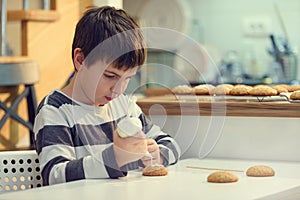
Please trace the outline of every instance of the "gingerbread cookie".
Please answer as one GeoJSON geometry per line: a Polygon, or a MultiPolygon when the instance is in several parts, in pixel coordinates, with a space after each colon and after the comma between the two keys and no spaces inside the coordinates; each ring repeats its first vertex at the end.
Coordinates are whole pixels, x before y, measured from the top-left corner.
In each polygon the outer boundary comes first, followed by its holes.
{"type": "Polygon", "coordinates": [[[226,171],[219,171],[217,172],[212,173],[207,177],[207,181],[209,182],[216,183],[227,183],[236,182],[238,181],[238,177],[234,174],[230,172],[226,171]]]}
{"type": "Polygon", "coordinates": [[[300,100],[300,90],[298,90],[293,92],[292,92],[290,96],[290,99],[293,100],[300,100]]]}
{"type": "Polygon", "coordinates": [[[189,87],[191,86],[185,85],[181,85],[177,86],[173,88],[172,87],[172,92],[176,94],[192,94],[193,92],[193,88],[189,87]]]}
{"type": "Polygon", "coordinates": [[[274,176],[275,174],[274,170],[271,167],[262,165],[256,165],[258,166],[253,166],[247,169],[246,174],[247,176],[260,177],[274,176]]]}
{"type": "Polygon", "coordinates": [[[211,91],[216,87],[210,84],[202,84],[194,87],[194,93],[197,95],[207,95],[211,94],[211,91]]]}
{"type": "Polygon", "coordinates": [[[145,176],[164,176],[168,174],[168,172],[167,168],[162,165],[148,165],[150,166],[146,166],[143,170],[142,175],[145,176]]]}
{"type": "Polygon", "coordinates": [[[254,87],[249,91],[249,93],[250,95],[255,96],[272,96],[277,95],[277,90],[276,90],[269,86],[265,85],[258,85],[254,87]]]}
{"type": "Polygon", "coordinates": [[[249,91],[253,88],[251,86],[243,85],[237,85],[235,86],[231,89],[229,93],[230,95],[241,96],[249,95],[249,91]]]}

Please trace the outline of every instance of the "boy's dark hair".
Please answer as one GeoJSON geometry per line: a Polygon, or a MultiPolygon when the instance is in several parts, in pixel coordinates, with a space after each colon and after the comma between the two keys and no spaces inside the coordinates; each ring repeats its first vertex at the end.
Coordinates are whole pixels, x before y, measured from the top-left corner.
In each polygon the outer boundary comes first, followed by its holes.
{"type": "Polygon", "coordinates": [[[146,48],[144,38],[141,30],[136,22],[123,10],[108,6],[101,7],[95,7],[87,10],[77,24],[72,46],[72,60],[74,60],[74,50],[80,47],[85,58],[85,64],[88,66],[101,59],[108,63],[113,64],[115,67],[129,69],[144,64],[146,55],[146,48]]]}

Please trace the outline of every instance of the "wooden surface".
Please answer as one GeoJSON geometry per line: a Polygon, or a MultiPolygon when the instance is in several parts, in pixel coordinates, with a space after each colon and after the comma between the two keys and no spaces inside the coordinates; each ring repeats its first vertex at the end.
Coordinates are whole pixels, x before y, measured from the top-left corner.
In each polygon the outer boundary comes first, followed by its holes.
{"type": "Polygon", "coordinates": [[[58,20],[60,16],[58,12],[54,10],[12,10],[7,12],[7,17],[8,21],[45,21],[49,22],[58,20]]]}
{"type": "Polygon", "coordinates": [[[40,80],[38,84],[36,84],[37,98],[38,102],[53,89],[60,89],[73,71],[73,65],[71,57],[71,50],[75,27],[80,15],[79,12],[79,0],[65,0],[63,1],[56,1],[57,11],[61,14],[59,20],[52,22],[28,22],[27,27],[28,47],[28,51],[27,53],[29,57],[34,59],[39,65],[40,73],[40,80]]]}
{"type": "Polygon", "coordinates": [[[208,96],[196,96],[180,95],[176,96],[172,95],[166,95],[164,96],[148,97],[139,99],[137,102],[142,109],[145,114],[158,115],[192,115],[211,116],[209,115],[218,116],[237,116],[260,117],[300,117],[300,103],[291,103],[283,99],[279,101],[276,101],[276,97],[274,97],[275,100],[268,101],[260,99],[255,99],[255,97],[249,97],[249,101],[245,96],[239,100],[238,98],[225,100],[220,98],[215,98],[208,96]]]}
{"type": "Polygon", "coordinates": [[[171,89],[165,88],[147,88],[145,91],[145,96],[160,96],[169,94],[173,94],[172,93],[171,89]]]}
{"type": "MultiPolygon", "coordinates": [[[[38,102],[40,102],[42,98],[52,90],[57,88],[61,88],[73,70],[73,65],[71,57],[71,49],[74,32],[76,24],[80,16],[79,5],[80,0],[65,0],[61,1],[50,1],[55,3],[57,13],[59,13],[59,18],[54,21],[44,20],[36,21],[8,21],[7,41],[12,48],[15,56],[27,55],[32,60],[38,64],[39,68],[39,82],[35,84],[36,93],[38,102]],[[26,33],[23,37],[24,41],[20,41],[21,37],[20,28],[26,33]],[[20,44],[23,42],[22,47],[20,44]]],[[[15,147],[22,148],[28,146],[28,135],[26,130],[23,126],[19,126],[19,140],[15,147]]],[[[27,108],[24,100],[22,101],[18,109],[21,116],[26,120],[27,108]]],[[[1,130],[1,135],[10,141],[9,123],[6,123],[1,130]]],[[[0,93],[0,100],[5,99],[9,94],[0,93]]],[[[0,150],[7,149],[0,142],[0,150]]],[[[15,1],[8,1],[8,4],[13,4],[15,1]]],[[[0,109],[0,117],[4,114],[0,109]]]]}
{"type": "Polygon", "coordinates": [[[0,64],[15,63],[31,62],[33,60],[25,56],[0,56],[0,64]]]}

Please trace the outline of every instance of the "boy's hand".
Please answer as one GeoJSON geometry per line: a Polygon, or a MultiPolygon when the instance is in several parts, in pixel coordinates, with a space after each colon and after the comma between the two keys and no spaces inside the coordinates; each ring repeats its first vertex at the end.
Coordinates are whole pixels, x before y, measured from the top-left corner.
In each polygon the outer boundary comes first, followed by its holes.
{"type": "Polygon", "coordinates": [[[117,163],[119,167],[121,167],[126,164],[140,159],[146,155],[147,151],[147,141],[143,132],[142,132],[137,135],[131,137],[121,138],[116,130],[113,137],[114,143],[114,151],[117,163]]]}
{"type": "Polygon", "coordinates": [[[151,154],[152,158],[152,162],[151,159],[149,156],[145,156],[141,159],[144,165],[147,166],[153,164],[162,164],[162,160],[160,156],[160,152],[159,147],[155,140],[151,139],[147,139],[147,146],[148,152],[151,154]]]}

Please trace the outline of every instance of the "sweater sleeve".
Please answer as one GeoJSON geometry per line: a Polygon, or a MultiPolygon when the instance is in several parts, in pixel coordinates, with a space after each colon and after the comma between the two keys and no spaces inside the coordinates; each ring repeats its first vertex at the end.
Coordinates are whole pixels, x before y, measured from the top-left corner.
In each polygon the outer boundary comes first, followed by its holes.
{"type": "Polygon", "coordinates": [[[168,166],[166,165],[171,165],[177,163],[181,153],[180,148],[176,141],[168,134],[162,131],[159,126],[158,126],[154,124],[140,111],[140,113],[139,117],[142,122],[143,128],[143,130],[147,137],[150,138],[154,139],[157,143],[160,149],[160,153],[163,159],[163,165],[168,166]]]}
{"type": "Polygon", "coordinates": [[[48,185],[88,178],[115,178],[125,176],[127,174],[126,170],[122,170],[117,166],[114,155],[112,144],[104,144],[95,151],[90,151],[92,146],[80,144],[78,137],[76,137],[76,130],[74,130],[76,126],[68,121],[61,110],[53,106],[45,105],[38,110],[35,121],[34,130],[36,138],[36,150],[39,156],[42,175],[44,185],[48,185]]]}

